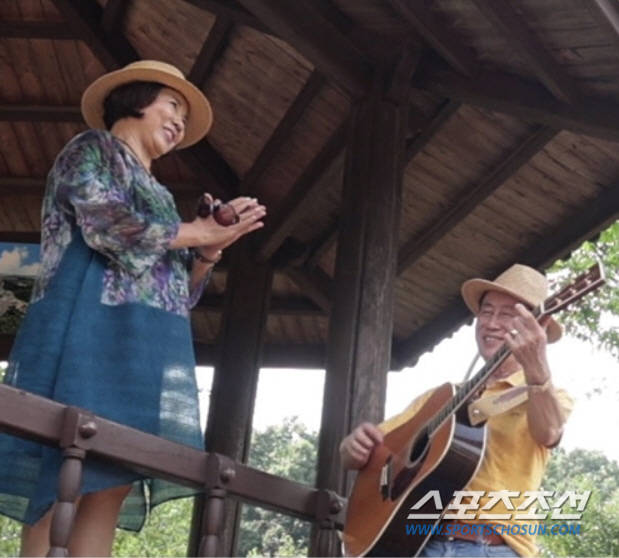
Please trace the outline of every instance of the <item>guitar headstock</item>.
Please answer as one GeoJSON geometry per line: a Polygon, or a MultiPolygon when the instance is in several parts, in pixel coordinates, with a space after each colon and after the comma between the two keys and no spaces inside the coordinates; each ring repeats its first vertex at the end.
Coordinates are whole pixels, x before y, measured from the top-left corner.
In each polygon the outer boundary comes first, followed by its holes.
{"type": "Polygon", "coordinates": [[[540,307],[540,314],[551,314],[563,309],[574,302],[580,299],[589,293],[603,285],[605,281],[604,271],[602,265],[598,262],[558,292],[552,295],[544,301],[540,307]]]}

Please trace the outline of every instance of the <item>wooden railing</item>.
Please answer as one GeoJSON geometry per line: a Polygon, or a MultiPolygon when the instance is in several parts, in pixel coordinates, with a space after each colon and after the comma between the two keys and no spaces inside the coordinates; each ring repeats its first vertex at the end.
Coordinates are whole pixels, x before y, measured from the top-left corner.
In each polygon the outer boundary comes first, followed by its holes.
{"type": "Polygon", "coordinates": [[[345,499],[330,491],[317,489],[249,467],[222,455],[202,451],[115,423],[78,408],[64,405],[6,385],[0,385],[0,430],[45,444],[62,448],[64,459],[58,481],[58,495],[52,518],[49,556],[66,556],[76,501],[79,495],[83,460],[87,454],[96,455],[124,465],[141,473],[204,490],[206,502],[199,556],[219,556],[223,525],[224,500],[229,497],[317,523],[325,531],[342,528],[346,503],[345,499]]]}

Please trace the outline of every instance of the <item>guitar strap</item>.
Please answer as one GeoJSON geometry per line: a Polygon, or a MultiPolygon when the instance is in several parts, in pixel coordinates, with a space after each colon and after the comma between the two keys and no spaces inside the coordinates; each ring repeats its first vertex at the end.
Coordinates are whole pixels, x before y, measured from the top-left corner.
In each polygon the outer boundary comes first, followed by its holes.
{"type": "Polygon", "coordinates": [[[492,416],[503,413],[519,405],[528,399],[528,385],[522,385],[510,388],[499,394],[478,399],[469,405],[468,410],[468,415],[470,423],[474,426],[485,421],[492,416]]]}

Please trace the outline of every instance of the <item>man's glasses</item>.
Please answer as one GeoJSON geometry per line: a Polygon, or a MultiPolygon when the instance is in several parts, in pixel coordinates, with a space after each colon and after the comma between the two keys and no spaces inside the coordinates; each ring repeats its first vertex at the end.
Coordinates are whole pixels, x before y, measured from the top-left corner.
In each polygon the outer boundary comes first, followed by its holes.
{"type": "Polygon", "coordinates": [[[233,206],[226,203],[218,202],[214,202],[210,195],[204,193],[198,200],[196,210],[197,215],[202,218],[206,218],[212,216],[219,225],[224,226],[228,226],[236,224],[240,221],[240,218],[233,206]]]}

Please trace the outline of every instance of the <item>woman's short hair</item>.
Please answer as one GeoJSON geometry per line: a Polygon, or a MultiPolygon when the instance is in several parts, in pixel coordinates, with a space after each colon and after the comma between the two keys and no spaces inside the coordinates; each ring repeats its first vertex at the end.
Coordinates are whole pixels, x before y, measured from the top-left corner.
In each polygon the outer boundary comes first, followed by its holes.
{"type": "Polygon", "coordinates": [[[110,92],[105,99],[103,105],[103,119],[106,127],[109,131],[117,120],[128,117],[141,118],[143,115],[142,110],[154,102],[159,93],[165,86],[162,83],[142,81],[134,81],[117,87],[110,92]]]}

